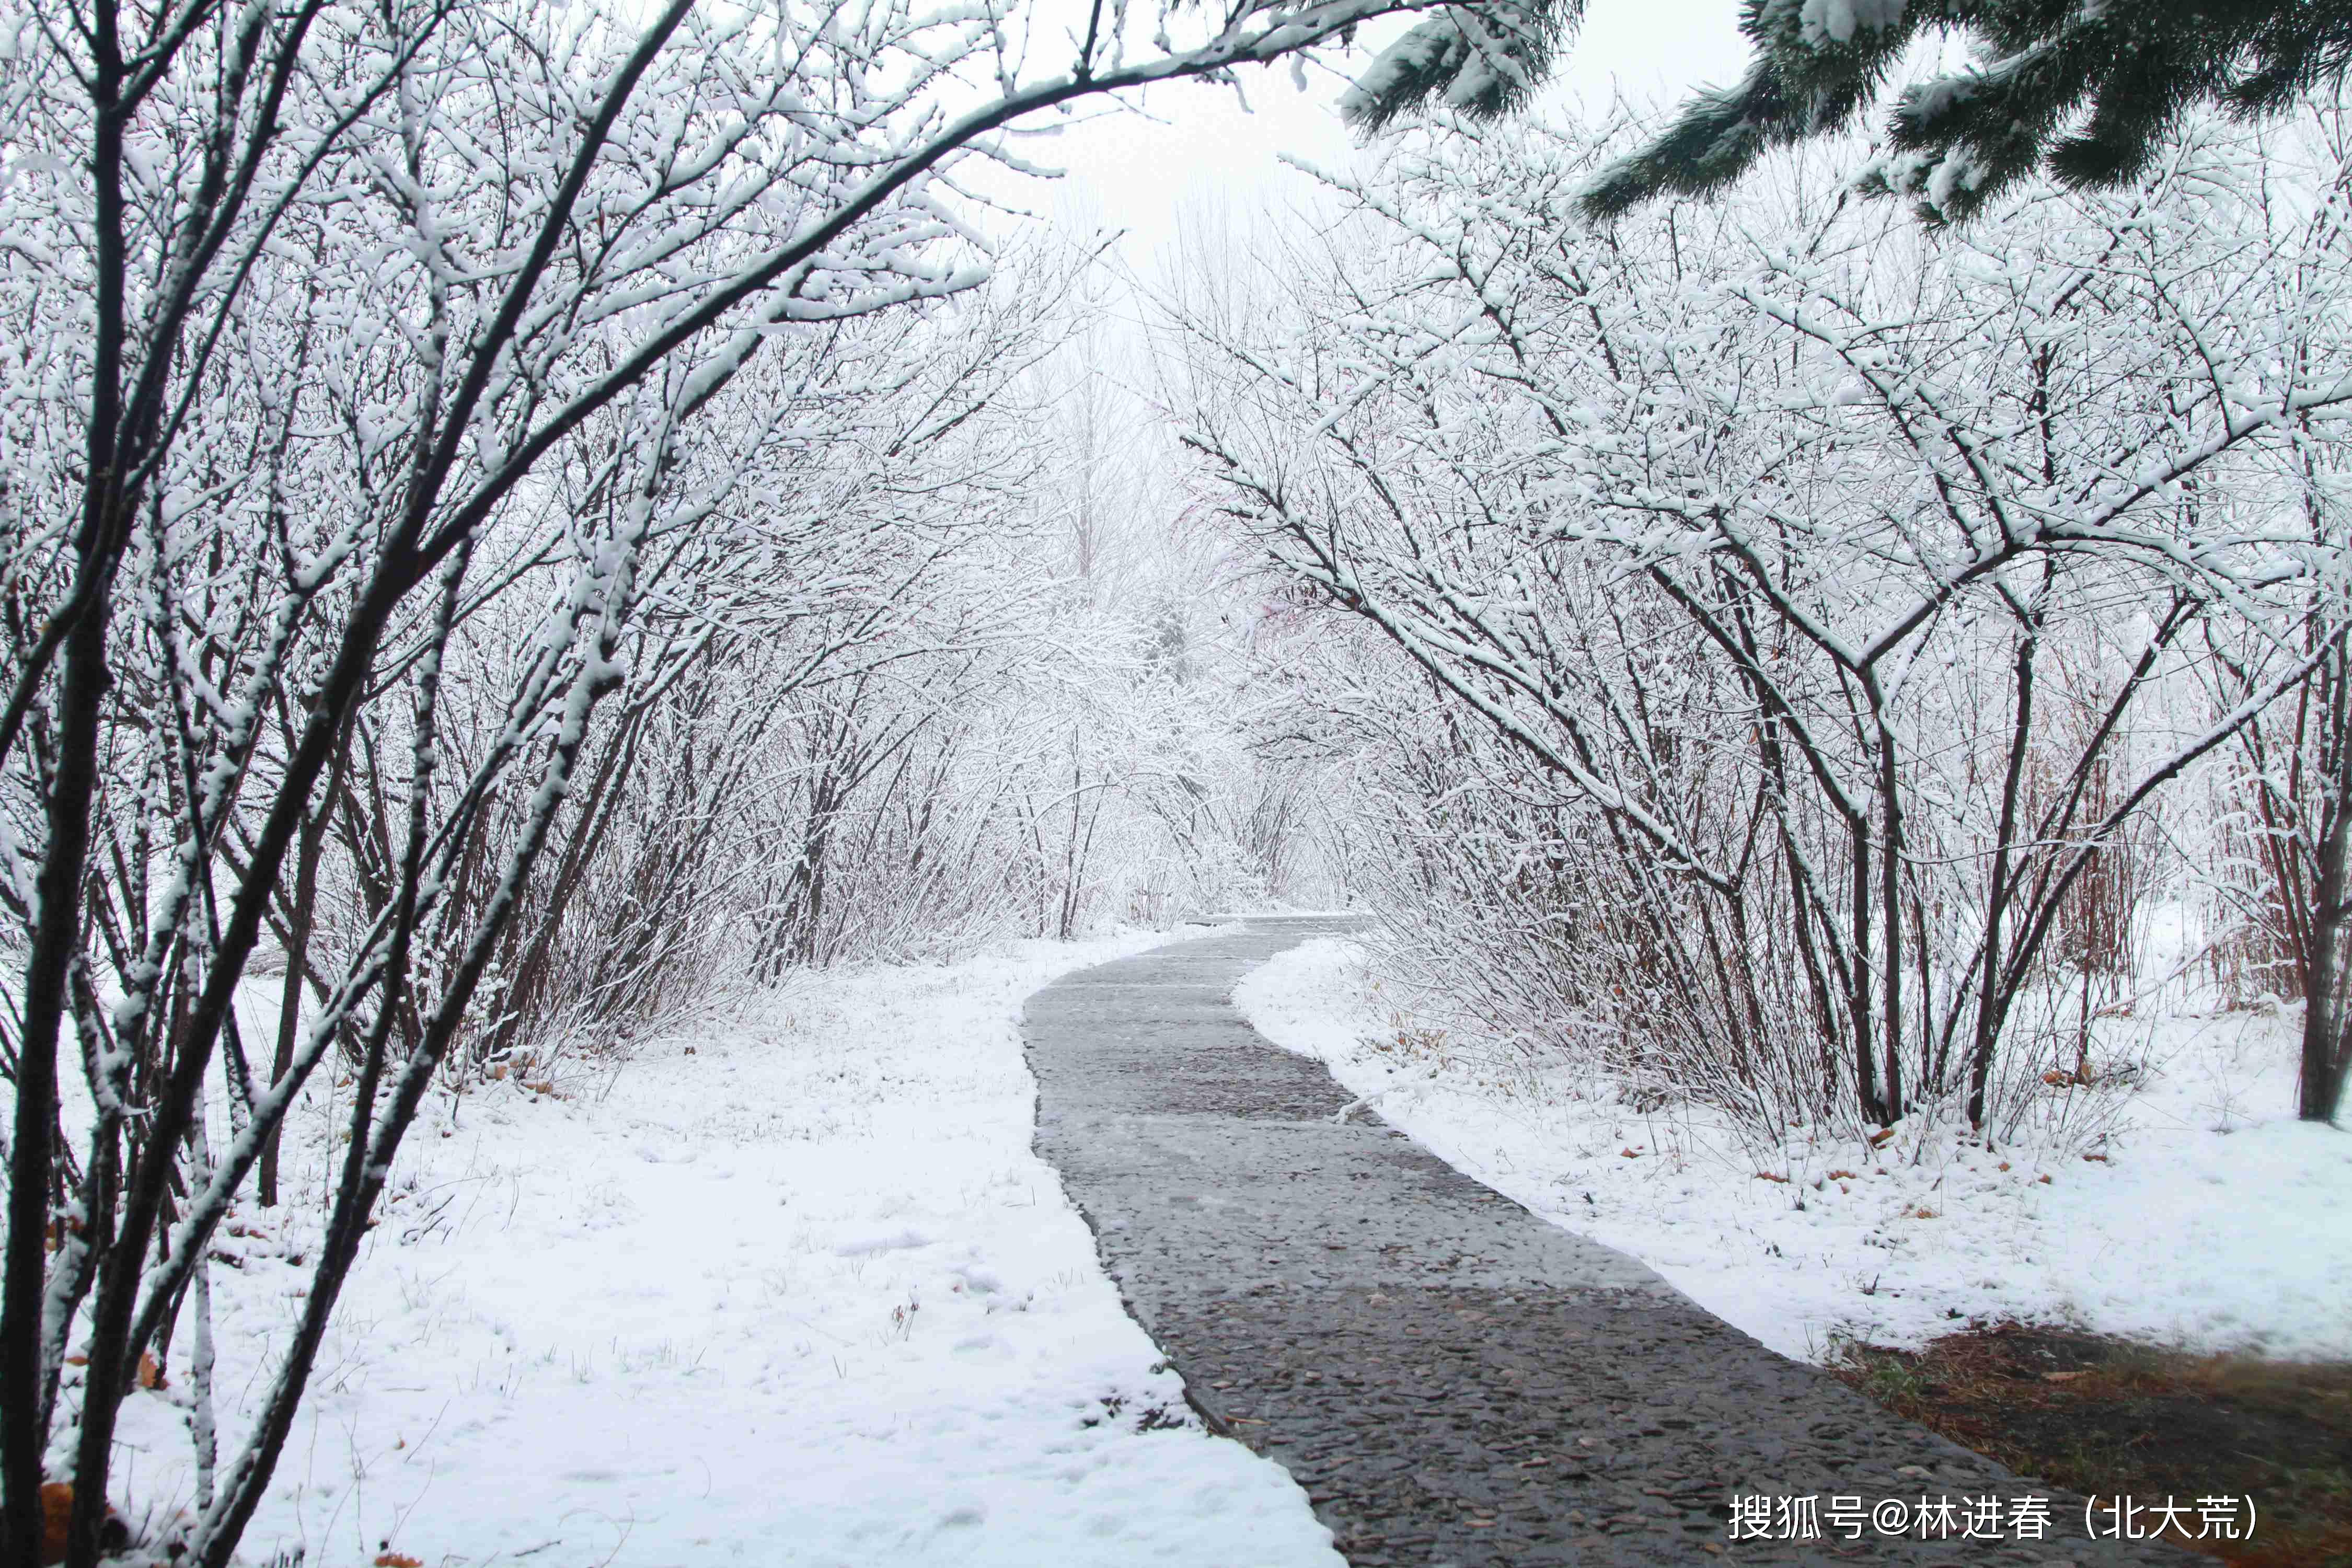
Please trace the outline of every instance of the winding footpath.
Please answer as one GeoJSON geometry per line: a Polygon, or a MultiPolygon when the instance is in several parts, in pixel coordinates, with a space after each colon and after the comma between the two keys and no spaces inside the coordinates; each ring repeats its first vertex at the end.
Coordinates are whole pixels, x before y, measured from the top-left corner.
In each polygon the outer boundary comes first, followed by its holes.
{"type": "Polygon", "coordinates": [[[1024,1018],[1028,1057],[1040,1088],[1036,1148],[1060,1169],[1134,1315],[1172,1361],[1205,1423],[1287,1467],[1354,1568],[1753,1563],[2188,1564],[2205,1561],[2166,1547],[2086,1538],[2084,1505],[1884,1412],[1826,1375],[1775,1354],[1698,1307],[1637,1260],[1549,1224],[1444,1163],[1369,1114],[1334,1122],[1349,1098],[1317,1062],[1273,1047],[1243,1021],[1227,998],[1248,970],[1301,940],[1349,929],[1345,919],[1260,918],[1235,932],[1178,944],[1071,975],[1034,995],[1024,1018]],[[1867,1525],[1850,1542],[1829,1513],[1833,1498],[1918,1504],[2002,1498],[2001,1535],[1974,1540],[1884,1535],[1867,1525]],[[1756,1521],[1768,1538],[1732,1540],[1734,1497],[1818,1497],[1820,1540],[1782,1538],[1801,1520],[1756,1521]],[[2020,1539],[2005,1522],[2027,1496],[2048,1500],[2045,1539],[2020,1539]]]}

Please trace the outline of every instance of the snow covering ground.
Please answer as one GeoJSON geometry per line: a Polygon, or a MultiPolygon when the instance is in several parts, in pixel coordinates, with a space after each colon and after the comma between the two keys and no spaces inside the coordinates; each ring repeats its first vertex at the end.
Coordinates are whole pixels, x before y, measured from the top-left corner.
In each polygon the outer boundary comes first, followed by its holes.
{"type": "MultiPolygon", "coordinates": [[[[1328,1536],[1286,1471],[1192,1426],[1177,1380],[1128,1317],[1054,1171],[1031,1154],[1034,1092],[1015,1027],[1024,998],[1059,973],[1168,941],[1142,933],[1076,944],[1034,943],[947,968],[881,968],[808,976],[725,1028],[650,1042],[618,1067],[557,1068],[552,1097],[503,1082],[435,1104],[411,1138],[389,1206],[348,1287],[309,1403],[244,1552],[256,1563],[299,1544],[306,1568],[373,1563],[382,1552],[443,1565],[968,1564],[1337,1568],[1328,1536]]],[[[324,1103],[307,1109],[289,1144],[289,1203],[232,1222],[243,1268],[215,1268],[221,1398],[234,1436],[240,1396],[257,1397],[262,1343],[281,1343],[299,1307],[298,1271],[278,1259],[317,1236],[330,1123],[324,1103]]],[[[121,1486],[140,1515],[185,1505],[192,1485],[176,1383],[131,1402],[121,1486]]]]}
{"type": "MultiPolygon", "coordinates": [[[[1125,1312],[1054,1172],[1031,1153],[1034,1092],[1016,1032],[1024,997],[1060,973],[1168,941],[1147,932],[1076,944],[1030,943],[951,966],[831,972],[757,999],[731,1022],[642,1044],[625,1062],[558,1064],[549,1095],[511,1079],[434,1101],[404,1152],[391,1201],[351,1281],[294,1438],[245,1546],[248,1562],[299,1546],[304,1568],[412,1560],[436,1568],[484,1565],[958,1564],[1336,1568],[1340,1559],[1286,1471],[1194,1426],[1176,1380],[1125,1312]]],[[[2352,1356],[2352,1136],[2292,1121],[2293,1029],[2282,1019],[2178,1020],[2155,1031],[2151,1075],[2090,1162],[2053,1147],[1986,1156],[1948,1129],[1900,1135],[1874,1156],[1855,1143],[1780,1150],[1767,1173],[1725,1128],[1691,1116],[1652,1117],[1430,1032],[1367,978],[1356,946],[1326,938],[1290,951],[1245,978],[1234,1001],[1276,1043],[1318,1057],[1381,1114],[1462,1169],[1557,1221],[1641,1257],[1700,1302],[1784,1353],[1820,1359],[1841,1335],[1916,1343],[1969,1317],[2063,1318],[2097,1330],[2294,1355],[2352,1356]]],[[[299,1258],[316,1243],[337,1116],[330,1087],[290,1127],[286,1204],[236,1215],[214,1273],[224,1421],[233,1440],[300,1305],[299,1258]]],[[[127,1406],[121,1487],[135,1517],[167,1516],[193,1495],[181,1377],[127,1406]]]]}
{"type": "Polygon", "coordinates": [[[2060,1136],[1988,1155],[1952,1127],[1902,1127],[1881,1152],[1853,1140],[1778,1148],[1759,1157],[1719,1121],[1679,1111],[1646,1118],[1587,1082],[1434,1033],[1367,973],[1357,945],[1325,938],[1282,954],[1244,980],[1234,1002],[1265,1036],[1326,1062],[1342,1083],[1440,1157],[1552,1220],[1643,1259],[1696,1300],[1780,1352],[1818,1362],[1843,1337],[1916,1345],[1970,1319],[2030,1318],[2211,1350],[2249,1349],[2285,1357],[2352,1358],[2352,1136],[2293,1118],[2296,1037],[2293,1016],[2170,1019],[2142,1034],[2147,1074],[2091,1149],[2060,1136]]]}

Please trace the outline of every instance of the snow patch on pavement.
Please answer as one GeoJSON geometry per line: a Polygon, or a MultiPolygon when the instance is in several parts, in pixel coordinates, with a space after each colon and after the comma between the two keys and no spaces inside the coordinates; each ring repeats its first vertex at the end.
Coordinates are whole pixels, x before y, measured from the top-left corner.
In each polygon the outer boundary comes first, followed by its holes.
{"type": "Polygon", "coordinates": [[[2248,1349],[2284,1357],[2352,1358],[2352,1135],[2293,1119],[2295,1032],[2291,1020],[2242,1015],[2163,1022],[2147,1041],[2150,1070],[2091,1160],[2079,1149],[2019,1147],[1989,1154],[1962,1142],[1962,1129],[1905,1127],[1880,1151],[1852,1139],[1781,1148],[1760,1160],[1717,1118],[1678,1108],[1644,1116],[1576,1076],[1429,1031],[1366,973],[1360,945],[1324,938],[1279,955],[1244,979],[1234,1003],[1275,1044],[1323,1060],[1344,1087],[1440,1157],[1550,1220],[1641,1258],[1704,1306],[1785,1355],[1819,1362],[1841,1337],[1916,1345],[1974,1319],[2032,1318],[2210,1350],[2248,1349]]]}

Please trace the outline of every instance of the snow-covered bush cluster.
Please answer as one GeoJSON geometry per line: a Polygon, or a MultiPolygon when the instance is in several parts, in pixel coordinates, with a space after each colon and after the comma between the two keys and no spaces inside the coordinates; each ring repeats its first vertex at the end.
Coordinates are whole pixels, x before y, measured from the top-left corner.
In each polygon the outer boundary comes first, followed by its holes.
{"type": "Polygon", "coordinates": [[[38,1555],[47,1487],[72,1487],[69,1562],[89,1568],[106,1546],[116,1415],[149,1365],[184,1360],[197,1496],[169,1545],[176,1561],[226,1564],[272,1475],[349,1270],[430,1084],[549,1038],[623,1037],[732,963],[755,974],[854,952],[924,952],[999,931],[1059,932],[1277,880],[1211,822],[1250,824],[1265,804],[1246,750],[1122,731],[1128,708],[1227,711],[1177,674],[1193,630],[1123,601],[1080,626],[1048,565],[1054,453],[1033,437],[1077,262],[1045,247],[1021,258],[977,225],[1025,165],[1003,140],[1016,123],[1145,82],[1208,78],[1333,42],[1397,0],[1139,12],[1075,37],[1022,4],[579,7],[409,0],[100,4],[0,7],[0,303],[7,370],[0,378],[0,910],[9,1203],[0,1344],[0,1559],[38,1555]],[[304,1310],[231,1429],[215,1422],[208,1283],[212,1246],[234,1204],[273,1201],[280,1125],[321,1068],[350,1096],[329,1221],[303,1262],[304,1310]],[[1164,788],[1130,786],[1135,752],[1158,757],[1164,788]]]}
{"type": "Polygon", "coordinates": [[[1936,1102],[2005,1141],[2048,1097],[2107,1075],[2096,1020],[2150,1003],[2160,983],[2265,964],[2266,989],[2312,994],[2305,1109],[2328,1115],[2343,1076],[2347,745],[2345,416],[2352,407],[2352,144],[2340,104],[2266,132],[2198,123],[2137,188],[2112,195],[2033,193],[1963,231],[1925,232],[1801,163],[1706,208],[1665,207],[1593,230],[1573,198],[1616,143],[1579,131],[1437,129],[1365,177],[1327,179],[1331,222],[1166,300],[1182,410],[1206,491],[1281,574],[1334,613],[1310,706],[1361,770],[1395,964],[1504,1038],[1600,1060],[1633,1098],[1699,1099],[1775,1137],[1814,1124],[1865,1131],[1936,1102]]]}

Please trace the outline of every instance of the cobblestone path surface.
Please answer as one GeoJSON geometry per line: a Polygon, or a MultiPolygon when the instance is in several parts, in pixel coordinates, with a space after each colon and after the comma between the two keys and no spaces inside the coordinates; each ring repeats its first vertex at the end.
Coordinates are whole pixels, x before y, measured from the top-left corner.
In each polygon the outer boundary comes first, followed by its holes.
{"type": "Polygon", "coordinates": [[[1356,1568],[1782,1563],[2186,1564],[2206,1561],[2167,1547],[2087,1538],[2082,1500],[2051,1491],[1879,1409],[1824,1374],[1780,1357],[1699,1308],[1636,1260],[1548,1223],[1445,1164],[1370,1115],[1332,1121],[1349,1099],[1318,1064],[1272,1047],[1227,1002],[1235,982],[1266,957],[1345,922],[1271,918],[1068,976],[1031,999],[1024,1021],[1029,1060],[1040,1085],[1037,1149],[1059,1167],[1133,1313],[1176,1365],[1205,1422],[1287,1467],[1356,1568]],[[1965,1540],[1898,1539],[1868,1528],[1849,1542],[1827,1515],[1833,1497],[1918,1508],[1990,1496],[2050,1500],[2046,1539],[1965,1540]],[[1734,1495],[1817,1496],[1823,1540],[1729,1540],[1734,1495]]]}

